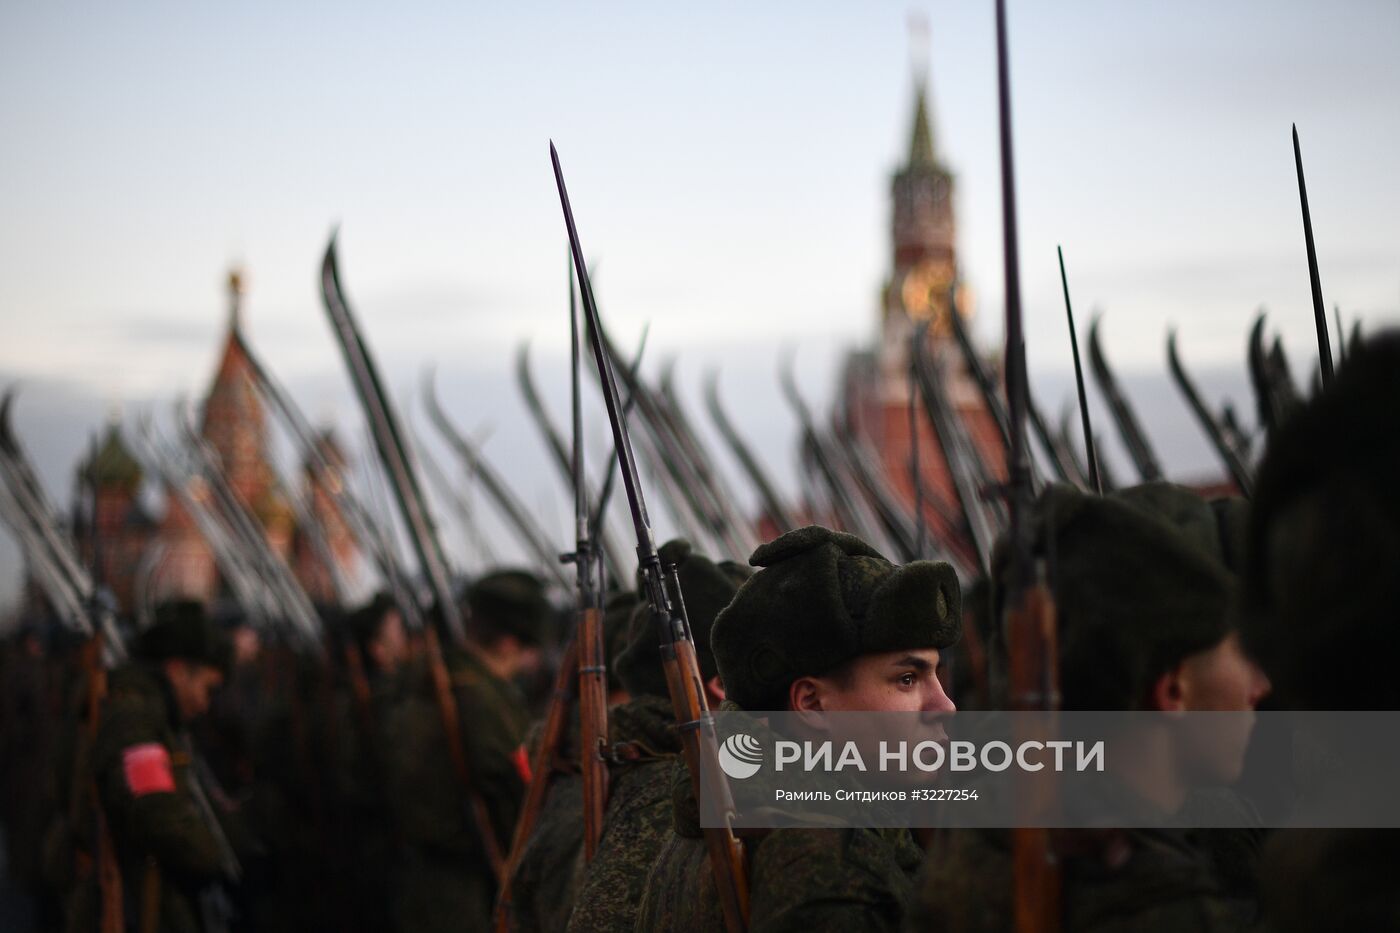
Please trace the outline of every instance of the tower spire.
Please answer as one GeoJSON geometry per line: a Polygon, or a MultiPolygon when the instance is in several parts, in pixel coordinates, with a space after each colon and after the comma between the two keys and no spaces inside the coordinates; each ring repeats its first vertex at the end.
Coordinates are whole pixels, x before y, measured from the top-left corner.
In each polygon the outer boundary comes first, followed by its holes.
{"type": "Polygon", "coordinates": [[[911,14],[909,21],[911,67],[916,91],[915,110],[906,169],[931,169],[936,167],[932,136],[932,125],[930,117],[927,91],[929,70],[929,29],[927,19],[921,14],[911,14]]]}
{"type": "Polygon", "coordinates": [[[241,331],[241,313],[243,297],[245,290],[245,272],[241,265],[235,264],[230,267],[227,279],[227,284],[229,303],[229,331],[241,331]]]}
{"type": "Polygon", "coordinates": [[[928,112],[926,87],[921,83],[917,89],[915,111],[907,165],[906,169],[932,169],[937,167],[933,145],[931,123],[928,112]]]}

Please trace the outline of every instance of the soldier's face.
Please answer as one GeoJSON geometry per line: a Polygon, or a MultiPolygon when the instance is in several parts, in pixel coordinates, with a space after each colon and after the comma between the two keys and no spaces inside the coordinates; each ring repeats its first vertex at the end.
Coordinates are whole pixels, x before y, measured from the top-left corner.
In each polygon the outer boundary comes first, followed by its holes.
{"type": "Polygon", "coordinates": [[[937,674],[940,655],[936,649],[921,649],[861,656],[843,667],[839,672],[827,676],[803,678],[793,684],[792,705],[797,710],[914,712],[944,714],[955,712],[956,706],[945,692],[937,674]]]}
{"type": "Polygon", "coordinates": [[[409,653],[409,644],[402,618],[397,610],[389,610],[376,638],[370,643],[369,648],[373,660],[380,669],[387,672],[395,671],[407,658],[409,653]]]}
{"type": "Polygon", "coordinates": [[[1211,718],[1209,728],[1189,729],[1180,738],[1182,765],[1194,780],[1210,783],[1231,783],[1241,774],[1254,723],[1253,711],[1270,690],[1270,683],[1258,666],[1243,652],[1238,636],[1232,634],[1213,648],[1188,656],[1177,669],[1165,678],[1166,695],[1159,697],[1159,706],[1168,711],[1193,712],[1226,712],[1238,715],[1211,718]]]}
{"type": "MultiPolygon", "coordinates": [[[[919,649],[862,656],[825,676],[800,678],[790,686],[789,705],[794,711],[819,715],[801,720],[839,744],[854,740],[868,761],[877,754],[881,742],[947,742],[944,720],[957,709],[945,692],[937,674],[940,657],[936,649],[919,649]],[[918,717],[886,717],[877,723],[863,718],[854,734],[845,734],[853,724],[839,716],[826,719],[820,713],[883,712],[917,713],[918,717]]],[[[920,783],[928,778],[920,772],[911,771],[907,777],[920,783]]]]}
{"type": "Polygon", "coordinates": [[[224,679],[221,669],[212,666],[176,659],[165,662],[165,672],[173,694],[181,721],[188,723],[200,717],[208,711],[214,691],[222,685],[224,679]]]}
{"type": "Polygon", "coordinates": [[[1179,670],[1180,709],[1188,711],[1221,711],[1242,712],[1254,710],[1271,689],[1270,682],[1259,667],[1243,652],[1238,634],[1232,633],[1215,647],[1189,656],[1184,660],[1179,670]]]}

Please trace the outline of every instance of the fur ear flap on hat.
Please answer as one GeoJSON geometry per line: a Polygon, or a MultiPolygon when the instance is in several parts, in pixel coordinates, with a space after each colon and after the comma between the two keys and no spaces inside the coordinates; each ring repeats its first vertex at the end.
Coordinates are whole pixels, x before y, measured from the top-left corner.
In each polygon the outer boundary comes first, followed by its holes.
{"type": "Polygon", "coordinates": [[[909,639],[907,632],[912,626],[928,631],[928,644],[941,650],[957,642],[961,631],[961,592],[955,573],[948,564],[929,561],[916,561],[900,568],[874,592],[869,608],[863,642],[871,646],[891,645],[893,651],[909,639]]]}

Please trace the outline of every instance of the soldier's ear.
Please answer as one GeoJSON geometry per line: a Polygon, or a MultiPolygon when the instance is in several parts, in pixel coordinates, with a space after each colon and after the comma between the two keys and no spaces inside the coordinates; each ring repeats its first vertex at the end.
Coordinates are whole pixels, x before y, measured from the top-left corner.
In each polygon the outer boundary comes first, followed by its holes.
{"type": "Polygon", "coordinates": [[[705,691],[708,702],[712,708],[717,707],[720,703],[726,699],[726,695],[721,678],[717,674],[704,682],[705,691]]]}
{"type": "Polygon", "coordinates": [[[1152,684],[1149,691],[1149,704],[1151,709],[1171,713],[1184,713],[1186,709],[1185,691],[1182,682],[1183,666],[1179,664],[1161,675],[1152,684]]]}
{"type": "Polygon", "coordinates": [[[824,685],[819,679],[808,676],[796,678],[790,685],[788,701],[790,710],[800,713],[804,712],[819,713],[824,711],[824,685]]]}

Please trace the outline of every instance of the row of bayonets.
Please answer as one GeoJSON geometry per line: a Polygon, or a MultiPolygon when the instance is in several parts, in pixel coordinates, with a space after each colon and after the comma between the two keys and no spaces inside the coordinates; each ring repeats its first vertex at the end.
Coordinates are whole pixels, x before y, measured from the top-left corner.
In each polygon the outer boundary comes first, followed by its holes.
{"type": "MultiPolygon", "coordinates": [[[[910,339],[910,402],[918,402],[948,466],[953,494],[951,502],[913,467],[914,505],[896,493],[872,445],[840,405],[824,431],[798,391],[790,355],[780,366],[780,385],[799,422],[804,503],[794,510],[721,405],[717,371],[707,375],[704,390],[707,411],[756,496],[762,518],[772,530],[784,531],[813,516],[860,535],[903,560],[935,555],[950,560],[965,578],[986,567],[993,541],[1006,524],[1005,503],[985,493],[998,484],[1000,468],[989,461],[947,396],[953,368],[961,365],[976,387],[1005,451],[1009,439],[1006,406],[997,378],[972,343],[952,288],[948,295],[949,321],[959,359],[932,352],[923,324],[910,339]],[[943,533],[930,535],[924,525],[930,521],[943,533]]],[[[148,417],[137,424],[137,458],[174,496],[205,539],[235,599],[252,618],[273,629],[282,625],[297,645],[321,651],[320,624],[312,601],[282,557],[270,547],[252,511],[231,486],[215,451],[200,437],[188,405],[176,405],[177,440],[165,438],[148,417]]],[[[739,500],[684,411],[669,365],[654,388],[640,377],[641,350],[624,366],[605,337],[627,392],[627,409],[641,428],[638,447],[676,528],[714,553],[744,556],[758,541],[758,523],[735,506],[739,500]]],[[[65,525],[50,505],[10,425],[13,392],[0,409],[0,512],[19,540],[35,576],[64,624],[79,632],[89,632],[91,607],[102,601],[65,525]]],[[[416,626],[422,625],[418,576],[406,567],[386,525],[337,474],[316,431],[238,331],[234,332],[261,396],[278,416],[377,573],[416,626]]],[[[564,591],[572,586],[558,559],[560,549],[480,449],[445,413],[430,377],[424,380],[424,404],[431,421],[502,516],[536,566],[564,591]]],[[[1251,451],[1255,445],[1228,404],[1214,412],[1182,364],[1174,329],[1166,340],[1169,371],[1232,480],[1246,496],[1252,488],[1251,451]]],[[[1089,327],[1089,365],[1131,461],[1143,481],[1162,478],[1161,463],[1103,354],[1097,317],[1089,327]]],[[[1249,332],[1248,366],[1263,430],[1285,419],[1299,399],[1280,341],[1266,346],[1262,312],[1249,332]]],[[[1053,430],[1033,398],[1028,400],[1028,419],[1050,477],[1085,488],[1114,488],[1114,480],[1096,456],[1091,466],[1071,440],[1071,407],[1053,430]]],[[[308,488],[289,496],[294,512],[340,604],[352,592],[308,488]]],[[[534,382],[526,344],[517,356],[518,385],[566,485],[574,485],[572,460],[534,382]]],[[[603,514],[609,496],[605,490],[589,523],[611,580],[628,580],[627,557],[603,514]]],[[[467,498],[421,443],[414,446],[429,477],[467,530],[477,526],[467,498]]],[[[146,581],[163,555],[152,554],[141,577],[146,581]]],[[[917,414],[911,410],[911,436],[917,437],[917,414]]]]}
{"type": "MultiPolygon", "coordinates": [[[[696,431],[676,390],[673,365],[666,366],[655,387],[639,375],[646,334],[632,361],[624,363],[606,333],[602,340],[626,391],[626,410],[640,428],[637,447],[676,528],[711,553],[742,557],[759,542],[759,519],[778,532],[815,518],[856,533],[903,561],[934,555],[950,561],[966,579],[986,567],[993,542],[1007,522],[1005,503],[995,495],[1010,440],[1006,403],[997,377],[973,345],[952,287],[948,295],[948,320],[958,355],[932,352],[925,323],[909,339],[911,436],[918,437],[916,401],[948,466],[952,496],[927,486],[913,445],[913,504],[895,490],[876,450],[839,403],[829,426],[822,428],[797,389],[791,354],[780,364],[779,383],[800,425],[802,504],[794,508],[726,413],[720,400],[718,372],[708,373],[703,391],[709,416],[757,499],[760,516],[747,516],[737,505],[740,498],[696,431]],[[990,463],[946,393],[957,366],[970,377],[1001,441],[1002,464],[990,463]]],[[[136,428],[137,456],[179,502],[207,543],[235,599],[251,617],[312,651],[321,651],[320,624],[314,605],[283,558],[269,546],[253,512],[233,489],[213,449],[199,435],[188,405],[176,405],[177,440],[166,439],[147,417],[136,428]]],[[[14,529],[34,574],[65,626],[87,633],[100,595],[66,528],[47,500],[10,426],[11,392],[0,411],[0,516],[14,529]]],[[[316,431],[238,331],[234,331],[261,396],[279,417],[356,541],[415,628],[422,625],[420,577],[405,565],[390,529],[337,474],[316,431]]],[[[563,591],[573,586],[559,559],[560,549],[480,449],[445,413],[430,376],[424,380],[424,405],[430,419],[538,567],[563,591]]],[[[1167,359],[1172,377],[1234,484],[1247,496],[1252,488],[1251,450],[1256,446],[1228,404],[1214,411],[1181,363],[1175,329],[1167,338],[1167,359]]],[[[1051,478],[1081,487],[1112,489],[1116,484],[1102,460],[1072,442],[1071,406],[1053,429],[1033,398],[1027,398],[1028,423],[1044,455],[1039,462],[1051,478]]],[[[1160,460],[1104,355],[1096,316],[1087,335],[1089,364],[1133,467],[1144,482],[1163,477],[1160,460]]],[[[1250,331],[1247,358],[1261,429],[1268,430],[1285,418],[1299,398],[1279,339],[1267,346],[1262,311],[1250,331]]],[[[341,605],[352,591],[313,501],[312,489],[290,494],[293,510],[341,605]]],[[[517,377],[522,396],[567,487],[575,483],[572,460],[534,382],[526,343],[517,356],[517,377]]],[[[589,524],[609,579],[627,581],[629,561],[605,515],[614,473],[610,469],[589,524]]],[[[422,444],[406,444],[402,450],[416,452],[439,493],[469,532],[478,527],[467,498],[422,444]]],[[[354,327],[339,291],[333,242],[327,253],[326,301],[333,318],[354,327]]],[[[164,555],[152,553],[142,569],[145,583],[164,555]]],[[[435,528],[425,500],[417,510],[424,528],[435,528]]],[[[446,561],[435,553],[429,560],[446,574],[446,561]]],[[[351,367],[364,367],[361,341],[351,367]]],[[[140,601],[143,619],[149,614],[149,597],[140,601]]],[[[1339,351],[1346,353],[1338,317],[1339,351]]],[[[359,335],[336,325],[353,342],[359,335]]]]}

